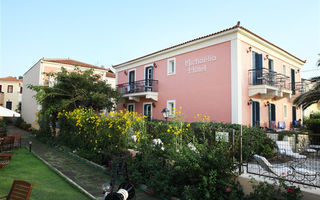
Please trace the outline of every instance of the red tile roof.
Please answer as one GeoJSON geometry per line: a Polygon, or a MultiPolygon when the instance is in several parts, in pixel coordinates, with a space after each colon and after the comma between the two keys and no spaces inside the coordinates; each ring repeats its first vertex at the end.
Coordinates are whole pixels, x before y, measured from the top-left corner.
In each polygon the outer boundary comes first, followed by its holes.
{"type": "Polygon", "coordinates": [[[78,61],[67,58],[57,59],[44,58],[40,59],[43,61],[52,62],[58,63],[71,65],[84,67],[89,68],[104,70],[106,70],[106,77],[116,78],[115,77],[115,73],[108,68],[99,67],[94,65],[93,65],[78,61]]]}
{"type": "Polygon", "coordinates": [[[90,68],[104,70],[110,71],[108,70],[110,69],[106,68],[100,67],[93,65],[78,61],[67,58],[55,59],[45,58],[40,59],[43,61],[52,62],[58,63],[71,65],[90,68]]]}
{"type": "Polygon", "coordinates": [[[238,28],[239,28],[257,37],[267,43],[283,51],[291,56],[304,63],[307,61],[305,59],[304,61],[293,55],[289,53],[281,48],[266,40],[257,35],[245,28],[241,26],[240,25],[240,21],[238,21],[236,25],[230,28],[204,36],[193,39],[167,48],[151,53],[134,59],[112,66],[115,67],[115,68],[121,65],[129,63],[146,57],[171,49],[199,40],[213,36],[231,30],[238,28]]]}
{"type": "Polygon", "coordinates": [[[18,81],[16,82],[20,81],[16,78],[11,76],[6,77],[0,78],[1,81],[18,81]]]}

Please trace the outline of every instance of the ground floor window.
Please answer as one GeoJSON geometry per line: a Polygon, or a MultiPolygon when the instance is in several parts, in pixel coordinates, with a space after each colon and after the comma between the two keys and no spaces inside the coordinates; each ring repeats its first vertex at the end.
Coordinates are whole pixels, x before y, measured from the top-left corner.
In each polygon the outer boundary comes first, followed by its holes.
{"type": "Polygon", "coordinates": [[[6,108],[12,110],[12,102],[11,101],[7,101],[6,104],[6,108]]]}
{"type": "Polygon", "coordinates": [[[168,100],[167,103],[167,108],[169,111],[169,117],[174,117],[175,115],[175,109],[176,105],[175,104],[175,100],[168,100]]]}
{"type": "Polygon", "coordinates": [[[135,112],[135,104],[128,104],[127,109],[129,112],[135,112]]]}
{"type": "Polygon", "coordinates": [[[144,116],[146,116],[148,120],[151,120],[152,118],[152,103],[144,103],[143,106],[143,112],[144,116]]]}
{"type": "Polygon", "coordinates": [[[288,110],[287,112],[288,108],[287,110],[287,105],[284,105],[283,110],[284,114],[283,112],[284,118],[285,119],[289,118],[288,117],[288,110]]]}

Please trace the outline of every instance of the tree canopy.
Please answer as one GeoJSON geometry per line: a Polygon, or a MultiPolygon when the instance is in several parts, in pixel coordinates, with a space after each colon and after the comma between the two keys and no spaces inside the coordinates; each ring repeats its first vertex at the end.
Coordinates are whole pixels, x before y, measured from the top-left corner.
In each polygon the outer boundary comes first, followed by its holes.
{"type": "Polygon", "coordinates": [[[81,107],[91,108],[92,110],[99,111],[105,109],[109,111],[115,108],[121,96],[120,92],[111,88],[111,86],[101,79],[100,75],[94,74],[93,70],[82,71],[76,67],[73,71],[69,72],[63,67],[62,71],[57,73],[44,73],[47,78],[46,85],[42,86],[28,85],[28,88],[37,92],[35,96],[38,103],[42,106],[40,114],[45,115],[50,122],[51,120],[51,127],[55,127],[56,115],[63,110],[68,111],[81,107]]]}
{"type": "Polygon", "coordinates": [[[104,81],[100,79],[100,75],[94,74],[93,70],[82,71],[78,68],[71,72],[69,72],[64,68],[62,68],[62,71],[57,73],[44,73],[48,78],[47,83],[49,83],[45,86],[38,86],[30,85],[27,87],[37,92],[35,97],[38,102],[42,107],[42,110],[48,114],[52,114],[64,110],[72,110],[79,107],[84,107],[91,108],[94,110],[99,111],[103,109],[112,110],[118,101],[121,96],[119,92],[111,88],[111,86],[104,81]],[[56,83],[51,87],[47,86],[50,85],[50,80],[55,80],[56,83]]]}

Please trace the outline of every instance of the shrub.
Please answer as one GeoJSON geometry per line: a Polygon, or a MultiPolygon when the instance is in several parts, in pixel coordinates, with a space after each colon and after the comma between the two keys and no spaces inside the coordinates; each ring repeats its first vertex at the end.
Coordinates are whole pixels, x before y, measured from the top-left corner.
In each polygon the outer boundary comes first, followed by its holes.
{"type": "Polygon", "coordinates": [[[144,136],[145,130],[145,124],[144,117],[139,114],[131,112],[124,112],[122,111],[109,113],[108,117],[103,114],[97,114],[92,110],[83,108],[79,108],[72,111],[66,112],[62,112],[58,114],[60,129],[58,136],[54,139],[56,144],[65,145],[73,149],[79,149],[85,157],[93,159],[95,155],[99,158],[94,160],[101,160],[101,155],[103,152],[105,160],[110,160],[113,155],[119,155],[119,152],[122,152],[128,148],[132,148],[134,145],[134,141],[129,137],[135,136],[138,144],[144,136]]]}
{"type": "Polygon", "coordinates": [[[307,128],[308,129],[312,131],[313,133],[320,134],[320,118],[311,118],[311,117],[304,122],[307,128]]]}
{"type": "Polygon", "coordinates": [[[303,198],[301,197],[303,197],[301,193],[300,188],[293,186],[287,186],[284,182],[280,180],[280,185],[276,184],[277,183],[271,184],[266,183],[268,182],[260,182],[259,185],[256,181],[252,180],[251,182],[253,186],[254,191],[247,196],[246,199],[249,200],[298,200],[303,198]]]}
{"type": "Polygon", "coordinates": [[[15,121],[14,125],[24,130],[29,131],[31,127],[31,124],[26,123],[23,119],[24,118],[19,117],[21,118],[17,118],[15,121]]]}
{"type": "Polygon", "coordinates": [[[7,132],[7,124],[4,120],[0,120],[0,133],[2,133],[6,134],[7,132]]]}

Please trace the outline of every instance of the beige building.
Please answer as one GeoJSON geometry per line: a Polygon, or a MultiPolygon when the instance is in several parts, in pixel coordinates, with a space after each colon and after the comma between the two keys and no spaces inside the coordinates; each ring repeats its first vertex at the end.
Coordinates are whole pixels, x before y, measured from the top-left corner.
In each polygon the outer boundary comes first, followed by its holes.
{"type": "Polygon", "coordinates": [[[31,67],[24,75],[24,83],[25,87],[23,91],[22,102],[22,118],[28,123],[32,124],[33,127],[37,128],[38,126],[36,119],[37,119],[36,114],[41,108],[37,103],[34,97],[33,97],[36,93],[28,88],[26,87],[29,85],[43,85],[50,84],[48,85],[54,84],[54,80],[50,80],[44,73],[53,72],[55,73],[60,72],[62,67],[69,71],[73,71],[75,67],[78,67],[79,69],[84,71],[89,69],[93,69],[95,74],[99,74],[103,80],[110,84],[112,88],[115,88],[115,75],[110,69],[96,66],[67,58],[61,59],[55,59],[41,58],[38,62],[31,67]]]}
{"type": "Polygon", "coordinates": [[[20,80],[14,77],[9,76],[9,77],[0,78],[0,106],[2,106],[14,111],[20,111],[18,110],[19,104],[20,101],[21,103],[22,87],[22,79],[20,79],[20,80]]]}

